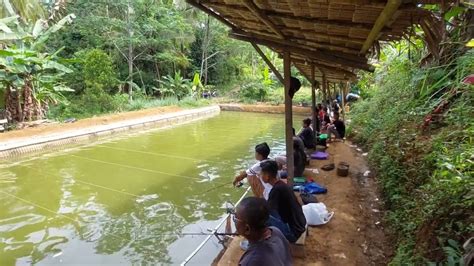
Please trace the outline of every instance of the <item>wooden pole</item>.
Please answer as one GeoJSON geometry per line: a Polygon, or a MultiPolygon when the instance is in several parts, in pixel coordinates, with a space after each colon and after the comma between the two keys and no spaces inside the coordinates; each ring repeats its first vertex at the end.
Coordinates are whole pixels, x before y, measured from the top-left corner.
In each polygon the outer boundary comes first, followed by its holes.
{"type": "Polygon", "coordinates": [[[333,64],[340,64],[349,67],[365,70],[370,72],[374,72],[375,68],[371,65],[367,63],[367,59],[361,56],[355,57],[351,53],[350,55],[341,53],[341,52],[336,53],[328,52],[320,50],[309,49],[305,46],[298,44],[292,43],[289,41],[277,39],[261,39],[250,36],[247,34],[235,32],[230,32],[229,37],[239,40],[250,42],[262,45],[276,49],[291,51],[295,54],[299,54],[311,59],[315,61],[324,61],[333,64]]]}
{"type": "Polygon", "coordinates": [[[316,131],[319,131],[319,124],[317,120],[316,105],[316,96],[315,92],[316,88],[315,71],[315,64],[311,65],[311,81],[310,79],[311,84],[312,102],[312,116],[313,134],[315,138],[316,136],[316,131]]]}
{"type": "Polygon", "coordinates": [[[345,101],[349,85],[349,81],[347,81],[346,84],[345,88],[342,89],[343,93],[342,91],[342,102],[343,108],[342,106],[343,110],[343,118],[342,116],[344,123],[345,121],[345,101]]]}
{"type": "Polygon", "coordinates": [[[293,140],[293,132],[292,127],[293,129],[292,106],[292,100],[289,95],[290,89],[291,64],[290,60],[290,52],[286,51],[284,53],[284,78],[285,84],[284,82],[285,88],[285,118],[286,152],[287,161],[288,181],[288,185],[293,186],[294,168],[294,163],[293,140]]]}
{"type": "Polygon", "coordinates": [[[389,0],[377,19],[373,27],[363,45],[360,51],[360,54],[365,54],[374,42],[378,38],[381,31],[385,26],[392,18],[402,3],[402,0],[389,0]]]}
{"type": "Polygon", "coordinates": [[[325,104],[327,97],[327,81],[326,77],[325,72],[322,72],[322,82],[323,98],[323,103],[325,104]]]}
{"type": "Polygon", "coordinates": [[[252,45],[257,52],[265,62],[275,75],[282,84],[284,85],[284,79],[279,72],[272,63],[266,56],[263,52],[259,47],[258,45],[253,42],[251,42],[252,45]]]}
{"type": "Polygon", "coordinates": [[[265,15],[263,11],[259,9],[259,7],[252,1],[254,0],[244,0],[243,3],[253,14],[256,17],[262,22],[268,26],[279,38],[284,39],[286,39],[284,35],[278,27],[265,15]]]}

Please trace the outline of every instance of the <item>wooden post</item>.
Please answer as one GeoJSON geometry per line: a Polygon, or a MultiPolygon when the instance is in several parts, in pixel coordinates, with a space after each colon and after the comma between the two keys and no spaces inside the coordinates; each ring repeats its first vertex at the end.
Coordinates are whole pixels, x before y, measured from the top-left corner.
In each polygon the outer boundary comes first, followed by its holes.
{"type": "Polygon", "coordinates": [[[312,65],[311,66],[311,78],[310,83],[311,81],[312,102],[312,114],[313,134],[315,138],[316,136],[316,132],[319,131],[319,123],[317,122],[316,103],[316,96],[315,92],[316,88],[315,71],[315,67],[314,64],[312,65]]]}
{"type": "Polygon", "coordinates": [[[251,44],[267,65],[272,71],[281,83],[284,85],[284,79],[281,75],[280,73],[272,63],[266,56],[263,52],[258,46],[258,45],[252,42],[251,43],[251,44]]]}
{"type": "Polygon", "coordinates": [[[342,115],[342,119],[345,123],[345,90],[344,86],[341,81],[340,89],[341,101],[341,112],[340,112],[342,115]]]}
{"type": "Polygon", "coordinates": [[[327,84],[328,86],[326,78],[324,71],[322,74],[322,83],[323,97],[323,101],[324,105],[325,105],[327,97],[327,84]]]}
{"type": "Polygon", "coordinates": [[[290,89],[291,64],[290,60],[290,52],[286,51],[284,53],[284,68],[285,102],[285,122],[286,144],[287,170],[288,172],[288,185],[293,186],[294,168],[294,163],[293,140],[293,132],[292,127],[293,129],[292,106],[292,100],[289,95],[290,89]]]}
{"type": "Polygon", "coordinates": [[[377,19],[373,27],[365,41],[360,51],[360,54],[365,54],[373,44],[375,40],[379,37],[381,31],[384,27],[394,16],[394,15],[402,3],[402,0],[389,0],[377,19]]]}

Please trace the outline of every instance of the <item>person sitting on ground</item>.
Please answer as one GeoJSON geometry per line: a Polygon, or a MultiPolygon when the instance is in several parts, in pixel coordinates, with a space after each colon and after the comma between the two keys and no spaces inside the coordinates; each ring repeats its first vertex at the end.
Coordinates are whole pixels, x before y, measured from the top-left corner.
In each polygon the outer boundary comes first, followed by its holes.
{"type": "Polygon", "coordinates": [[[253,197],[248,197],[243,199],[237,207],[233,218],[237,232],[248,240],[249,244],[247,249],[240,259],[239,265],[246,266],[283,265],[292,265],[292,259],[288,241],[278,228],[274,227],[268,227],[267,222],[269,218],[269,208],[268,204],[264,199],[253,197]]]}
{"type": "Polygon", "coordinates": [[[303,120],[303,128],[301,131],[298,135],[302,140],[306,149],[315,149],[315,140],[313,132],[310,127],[311,123],[311,119],[309,118],[307,118],[303,120]]]}
{"type": "Polygon", "coordinates": [[[331,137],[331,134],[334,134],[336,139],[344,139],[345,135],[345,126],[344,122],[339,119],[339,113],[335,113],[334,115],[334,119],[333,123],[328,126],[328,131],[327,129],[328,134],[328,138],[330,141],[331,137]]]}
{"type": "Polygon", "coordinates": [[[302,208],[295,195],[291,187],[277,178],[278,167],[276,162],[272,160],[269,160],[261,163],[262,176],[263,181],[272,185],[272,189],[270,193],[268,201],[270,209],[270,217],[268,221],[269,225],[277,227],[285,236],[289,242],[293,243],[297,241],[301,234],[305,232],[306,228],[306,220],[302,208]]]}
{"type": "MultiPolygon", "coordinates": [[[[294,177],[302,177],[306,166],[307,156],[304,150],[304,145],[298,141],[299,137],[293,137],[294,160],[294,177]]],[[[286,179],[288,177],[287,166],[287,159],[286,155],[280,155],[275,157],[275,161],[277,162],[278,168],[278,175],[276,175],[282,179],[286,179]]]]}
{"type": "Polygon", "coordinates": [[[252,191],[256,197],[263,197],[267,200],[271,189],[271,185],[267,184],[262,181],[260,163],[264,161],[269,160],[270,149],[267,143],[265,142],[255,146],[255,158],[258,162],[251,167],[245,171],[243,171],[238,175],[234,178],[233,185],[235,186],[244,179],[247,178],[250,185],[252,189],[252,191]]]}
{"type": "Polygon", "coordinates": [[[293,142],[294,156],[294,177],[303,177],[303,174],[305,169],[307,158],[307,156],[304,149],[298,142],[294,140],[293,142]]]}
{"type": "Polygon", "coordinates": [[[298,136],[297,136],[295,132],[295,128],[292,128],[293,134],[293,141],[296,142],[299,147],[304,150],[304,143],[302,139],[298,136]]]}

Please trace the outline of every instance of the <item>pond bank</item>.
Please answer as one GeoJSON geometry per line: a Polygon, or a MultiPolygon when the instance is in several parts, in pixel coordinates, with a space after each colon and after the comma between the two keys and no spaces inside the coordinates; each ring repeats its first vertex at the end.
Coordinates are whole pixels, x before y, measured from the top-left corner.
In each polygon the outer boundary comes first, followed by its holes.
{"type": "MultiPolygon", "coordinates": [[[[285,105],[258,105],[236,104],[219,104],[221,110],[226,111],[250,112],[266,113],[285,114],[285,105]]],[[[311,107],[293,106],[293,115],[307,115],[311,114],[311,107]]]]}
{"type": "MultiPolygon", "coordinates": [[[[195,120],[211,116],[217,113],[221,110],[226,111],[251,112],[264,113],[284,113],[284,106],[231,104],[220,104],[213,106],[188,110],[184,110],[176,106],[160,107],[137,111],[112,114],[84,119],[79,120],[73,123],[65,123],[43,124],[33,127],[8,132],[0,134],[0,159],[2,159],[54,149],[63,147],[68,144],[83,144],[99,138],[134,129],[153,127],[161,128],[195,120]]],[[[302,114],[306,115],[311,112],[311,108],[307,107],[293,106],[293,112],[295,115],[302,114]]]]}
{"type": "Polygon", "coordinates": [[[2,159],[49,150],[67,145],[85,143],[92,141],[121,132],[152,127],[157,128],[161,128],[209,117],[218,114],[221,109],[217,106],[211,106],[202,108],[183,110],[177,107],[162,107],[133,112],[122,113],[105,116],[86,119],[73,123],[63,124],[54,124],[32,128],[8,132],[0,135],[0,159],[2,159]]]}

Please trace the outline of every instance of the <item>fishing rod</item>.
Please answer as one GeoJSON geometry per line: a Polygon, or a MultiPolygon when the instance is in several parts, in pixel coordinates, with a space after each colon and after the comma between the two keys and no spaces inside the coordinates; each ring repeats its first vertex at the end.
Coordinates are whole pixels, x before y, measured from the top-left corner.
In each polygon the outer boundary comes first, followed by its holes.
{"type": "Polygon", "coordinates": [[[202,232],[190,232],[188,233],[171,233],[165,234],[167,233],[161,234],[153,234],[153,236],[214,236],[236,236],[240,234],[236,233],[226,233],[214,232],[216,233],[208,232],[210,233],[202,232]]]}
{"type": "MultiPolygon", "coordinates": [[[[208,235],[194,251],[179,265],[184,266],[199,252],[199,251],[209,240],[214,234],[210,234],[212,235],[208,235]]],[[[226,221],[229,218],[230,214],[227,214],[216,226],[213,231],[215,233],[226,221]]],[[[250,191],[251,187],[248,187],[241,197],[234,205],[238,205],[245,197],[249,191],[250,191]]]]}
{"type": "MultiPolygon", "coordinates": [[[[197,194],[198,195],[200,195],[205,194],[220,188],[233,184],[233,181],[225,183],[224,183],[213,187],[209,189],[197,194]]],[[[235,186],[238,187],[242,187],[243,185],[242,181],[241,183],[240,181],[239,184],[235,186]]]]}

